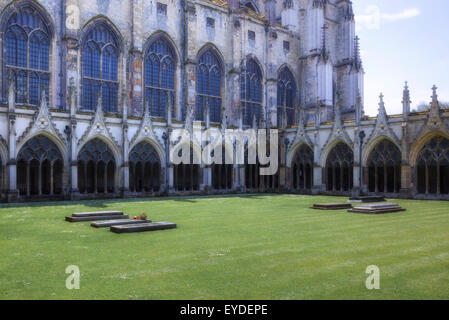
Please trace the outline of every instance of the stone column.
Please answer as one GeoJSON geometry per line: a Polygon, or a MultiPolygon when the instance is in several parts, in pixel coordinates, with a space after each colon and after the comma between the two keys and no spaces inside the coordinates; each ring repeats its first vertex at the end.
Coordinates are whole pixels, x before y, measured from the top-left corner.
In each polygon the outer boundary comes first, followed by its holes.
{"type": "Polygon", "coordinates": [[[268,121],[270,121],[270,124],[267,123],[267,126],[272,127],[272,126],[277,127],[277,117],[281,116],[282,115],[277,115],[277,80],[274,76],[272,77],[267,79],[266,87],[267,93],[267,110],[268,114],[267,117],[269,117],[268,121]]]}
{"type": "MultiPolygon", "coordinates": [[[[417,187],[416,185],[417,181],[412,181],[412,171],[416,168],[411,168],[410,163],[410,157],[408,145],[407,140],[407,123],[404,122],[402,125],[402,135],[401,146],[402,150],[401,173],[401,188],[399,192],[400,196],[401,197],[405,198],[410,196],[412,192],[417,192],[417,187]]],[[[417,178],[416,173],[414,176],[416,180],[417,178]]]]}
{"type": "MultiPolygon", "coordinates": [[[[312,194],[318,194],[323,191],[324,191],[325,188],[323,182],[323,169],[320,164],[320,155],[321,149],[319,145],[320,138],[319,135],[319,131],[317,130],[314,134],[315,143],[314,144],[314,154],[313,175],[313,179],[312,194]]],[[[318,128],[320,124],[318,122],[317,127],[318,128]]],[[[298,180],[298,184],[299,186],[299,182],[298,180]]]]}
{"type": "Polygon", "coordinates": [[[8,202],[13,202],[17,201],[19,195],[19,191],[17,189],[17,174],[16,151],[16,130],[15,126],[16,122],[15,105],[15,83],[10,74],[8,93],[8,147],[9,147],[7,167],[8,177],[8,187],[6,193],[6,198],[8,202]]]}
{"type": "Polygon", "coordinates": [[[120,169],[121,173],[122,184],[120,191],[122,197],[126,197],[130,190],[129,179],[129,150],[128,125],[127,121],[128,117],[128,97],[125,90],[123,91],[122,98],[123,103],[122,110],[122,157],[123,161],[120,169]]]}
{"type": "MultiPolygon", "coordinates": [[[[359,192],[358,192],[361,187],[363,192],[363,180],[362,183],[362,187],[360,184],[360,168],[362,164],[359,159],[360,153],[360,142],[358,138],[357,137],[353,148],[354,152],[353,154],[354,156],[353,177],[353,188],[351,192],[353,196],[358,196],[359,192]]],[[[358,130],[356,130],[355,135],[357,136],[358,134],[358,130]]]]}

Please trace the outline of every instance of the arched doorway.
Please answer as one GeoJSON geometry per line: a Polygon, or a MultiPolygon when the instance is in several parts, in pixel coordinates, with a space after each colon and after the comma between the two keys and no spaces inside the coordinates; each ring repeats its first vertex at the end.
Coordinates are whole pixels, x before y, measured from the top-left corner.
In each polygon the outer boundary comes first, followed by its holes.
{"type": "Polygon", "coordinates": [[[161,166],[159,157],[153,146],[148,142],[144,141],[136,145],[132,150],[129,157],[130,167],[130,184],[130,192],[143,193],[159,192],[161,183],[161,166]]]}
{"type": "Polygon", "coordinates": [[[311,191],[313,183],[313,168],[314,154],[312,149],[308,145],[303,144],[296,152],[293,159],[291,167],[292,169],[291,173],[292,175],[292,188],[297,191],[302,192],[307,192],[311,191]]]}
{"type": "Polygon", "coordinates": [[[368,192],[394,193],[398,192],[400,188],[401,178],[401,153],[397,146],[385,139],[376,145],[376,146],[370,153],[367,163],[368,172],[367,177],[368,192]]]}
{"type": "Polygon", "coordinates": [[[97,138],[95,138],[84,145],[78,156],[78,187],[81,194],[97,194],[101,193],[106,194],[115,192],[115,175],[116,165],[114,156],[111,150],[104,142],[97,138]]]}
{"type": "Polygon", "coordinates": [[[340,192],[345,192],[350,191],[353,187],[353,169],[354,157],[353,152],[349,146],[342,142],[338,142],[329,154],[326,163],[326,183],[327,191],[340,192]]]}
{"type": "Polygon", "coordinates": [[[17,185],[21,196],[31,197],[34,196],[48,196],[61,195],[63,192],[62,178],[63,172],[63,157],[56,144],[44,135],[39,135],[26,142],[18,154],[17,159],[17,185]]]}
{"type": "Polygon", "coordinates": [[[423,147],[418,155],[416,172],[417,180],[417,192],[423,194],[449,194],[449,140],[441,136],[437,136],[428,141],[423,147]]]}

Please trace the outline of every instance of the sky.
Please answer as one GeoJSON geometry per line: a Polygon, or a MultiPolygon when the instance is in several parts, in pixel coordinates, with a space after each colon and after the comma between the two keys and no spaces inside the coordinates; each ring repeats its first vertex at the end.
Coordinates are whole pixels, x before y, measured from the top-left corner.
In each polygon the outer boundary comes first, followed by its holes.
{"type": "Polygon", "coordinates": [[[423,102],[429,104],[431,100],[432,86],[436,84],[440,102],[449,102],[449,0],[353,0],[353,6],[356,17],[356,33],[360,38],[361,53],[365,75],[365,114],[373,116],[378,114],[379,95],[383,92],[388,115],[402,113],[402,94],[405,81],[408,81],[413,110],[423,102]]]}

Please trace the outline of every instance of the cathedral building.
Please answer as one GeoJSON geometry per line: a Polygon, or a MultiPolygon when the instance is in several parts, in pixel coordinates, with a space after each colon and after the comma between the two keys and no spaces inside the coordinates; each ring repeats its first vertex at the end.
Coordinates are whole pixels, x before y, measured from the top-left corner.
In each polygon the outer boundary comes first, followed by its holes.
{"type": "MultiPolygon", "coordinates": [[[[347,0],[107,0],[0,0],[0,194],[2,202],[20,201],[256,192],[269,192],[348,195],[360,192],[398,197],[449,199],[449,110],[440,108],[436,86],[432,88],[431,107],[427,110],[412,113],[409,89],[406,84],[403,93],[403,114],[388,115],[381,94],[378,115],[370,118],[364,115],[363,70],[351,1],[347,0]],[[275,175],[266,176],[259,173],[260,164],[173,164],[169,156],[175,146],[169,137],[175,129],[192,129],[192,122],[204,129],[215,128],[224,133],[226,129],[278,129],[279,168],[275,175]]],[[[202,148],[194,140],[189,147],[195,153],[202,148]]]]}

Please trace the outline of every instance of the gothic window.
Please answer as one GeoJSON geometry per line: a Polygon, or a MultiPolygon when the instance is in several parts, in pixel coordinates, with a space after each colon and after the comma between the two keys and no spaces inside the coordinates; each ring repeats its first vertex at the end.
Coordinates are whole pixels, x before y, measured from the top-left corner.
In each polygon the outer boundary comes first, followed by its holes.
{"type": "Polygon", "coordinates": [[[313,150],[307,145],[303,144],[296,152],[293,159],[292,164],[292,185],[294,190],[302,191],[311,189],[313,184],[313,165],[314,157],[313,150]]]}
{"type": "Polygon", "coordinates": [[[78,156],[78,186],[80,193],[84,194],[111,193],[115,192],[115,171],[116,165],[114,156],[111,150],[104,142],[97,138],[95,138],[84,145],[78,156]]]}
{"type": "Polygon", "coordinates": [[[353,152],[346,143],[339,142],[332,150],[329,154],[326,164],[327,181],[326,185],[328,191],[337,191],[341,192],[346,191],[350,191],[353,187],[353,161],[354,157],[353,152]]]}
{"type": "Polygon", "coordinates": [[[244,125],[253,125],[254,118],[258,124],[262,115],[262,73],[260,68],[254,59],[249,59],[242,63],[242,68],[240,80],[241,92],[241,103],[243,114],[243,121],[244,125]]]}
{"type": "Polygon", "coordinates": [[[295,105],[296,84],[293,75],[287,67],[284,67],[280,72],[278,78],[277,98],[278,110],[278,117],[277,115],[278,122],[278,126],[281,127],[282,125],[282,121],[285,109],[286,116],[287,126],[292,126],[295,122],[295,105]]]}
{"type": "Polygon", "coordinates": [[[17,183],[20,195],[29,197],[34,196],[50,195],[50,196],[62,194],[62,188],[63,160],[61,153],[55,143],[43,135],[39,135],[27,141],[20,151],[17,158],[17,183]]]}
{"type": "Polygon", "coordinates": [[[90,111],[94,111],[96,107],[100,90],[102,95],[102,107],[104,111],[114,113],[118,111],[118,68],[119,48],[116,36],[105,23],[98,24],[89,31],[83,42],[82,57],[83,72],[82,89],[82,106],[84,110],[90,111]]]}
{"type": "Polygon", "coordinates": [[[368,172],[368,190],[371,192],[381,192],[388,193],[398,192],[400,188],[401,164],[401,154],[399,149],[394,144],[387,140],[382,140],[371,153],[367,162],[368,172]]]}
{"type": "Polygon", "coordinates": [[[6,26],[4,43],[5,61],[4,83],[8,83],[8,79],[11,75],[15,82],[16,94],[16,103],[21,104],[36,105],[40,102],[41,87],[45,88],[48,100],[48,92],[50,75],[49,68],[50,44],[50,32],[49,28],[41,14],[34,8],[27,5],[14,12],[8,20],[6,26]]]}
{"type": "Polygon", "coordinates": [[[130,192],[150,192],[159,191],[161,182],[160,176],[161,172],[161,166],[158,154],[154,148],[147,142],[141,142],[133,148],[129,156],[130,168],[130,192]]]}
{"type": "MultiPolygon", "coordinates": [[[[168,102],[166,97],[170,97],[172,102],[174,99],[175,54],[174,51],[166,39],[162,37],[157,37],[151,44],[146,52],[145,61],[145,96],[150,102],[151,109],[150,110],[152,116],[166,118],[167,116],[166,112],[168,102]]],[[[172,104],[172,115],[174,115],[174,109],[172,104]]]]}
{"type": "Polygon", "coordinates": [[[418,193],[427,194],[449,194],[449,140],[441,136],[433,137],[429,142],[427,142],[419,153],[417,163],[417,181],[418,193]]]}
{"type": "Polygon", "coordinates": [[[209,49],[200,55],[197,71],[197,90],[196,109],[195,118],[199,121],[205,121],[205,116],[206,106],[209,106],[210,121],[216,123],[221,123],[221,107],[222,103],[221,92],[222,67],[221,60],[212,49],[209,49]]]}
{"type": "MultiPolygon", "coordinates": [[[[190,148],[190,161],[188,164],[182,163],[174,166],[174,187],[176,191],[196,191],[200,190],[200,165],[194,164],[193,153],[194,151],[192,145],[190,148]]],[[[181,157],[182,155],[182,149],[181,148],[177,154],[181,157]]]]}

